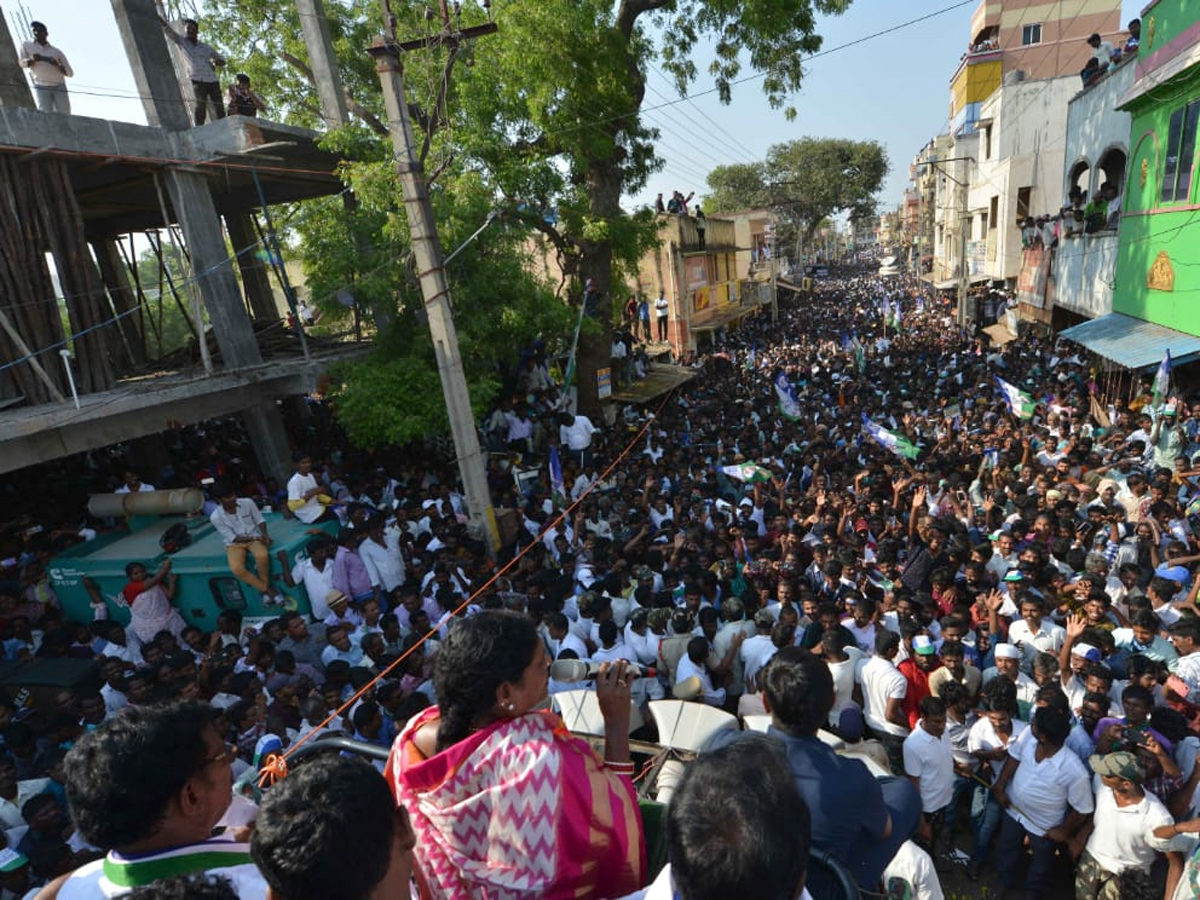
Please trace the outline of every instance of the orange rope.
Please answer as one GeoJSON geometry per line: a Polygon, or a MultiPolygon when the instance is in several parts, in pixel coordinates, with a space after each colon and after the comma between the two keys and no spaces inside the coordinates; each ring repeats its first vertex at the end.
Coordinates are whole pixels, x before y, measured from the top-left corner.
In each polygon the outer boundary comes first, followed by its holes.
{"type": "MultiPolygon", "coordinates": [[[[406,658],[439,632],[436,626],[367,683],[315,728],[302,737],[283,752],[278,754],[269,754],[263,760],[258,781],[260,787],[268,787],[288,775],[288,757],[309,740],[315,737],[339,716],[350,708],[373,687],[399,666],[406,658]]],[[[596,480],[574,501],[570,504],[549,524],[539,534],[544,534],[559,524],[629,455],[673,394],[674,388],[664,396],[655,413],[654,418],[648,419],[629,443],[596,480]]],[[[515,565],[537,544],[536,540],[531,542],[450,613],[451,617],[457,615],[515,565]]]]}

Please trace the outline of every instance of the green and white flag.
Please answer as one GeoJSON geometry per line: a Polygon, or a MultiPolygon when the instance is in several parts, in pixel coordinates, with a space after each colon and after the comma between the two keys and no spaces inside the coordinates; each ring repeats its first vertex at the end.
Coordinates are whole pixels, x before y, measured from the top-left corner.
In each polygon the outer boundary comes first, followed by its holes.
{"type": "Polygon", "coordinates": [[[994,377],[1012,413],[1022,419],[1031,417],[1036,404],[1031,396],[998,376],[994,377]]]}
{"type": "Polygon", "coordinates": [[[773,476],[769,470],[752,462],[721,467],[721,472],[729,477],[744,483],[769,482],[773,476]]]}
{"type": "Polygon", "coordinates": [[[919,453],[919,449],[905,437],[890,431],[871,421],[864,412],[862,416],[863,427],[867,434],[891,452],[898,456],[909,459],[915,459],[919,453]]]}

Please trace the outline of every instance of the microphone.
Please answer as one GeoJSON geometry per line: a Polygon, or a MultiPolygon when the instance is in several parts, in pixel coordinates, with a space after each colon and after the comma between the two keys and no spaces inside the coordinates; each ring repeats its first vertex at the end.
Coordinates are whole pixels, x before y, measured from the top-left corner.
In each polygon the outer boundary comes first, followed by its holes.
{"type": "MultiPolygon", "coordinates": [[[[550,668],[550,677],[555,681],[567,683],[574,683],[594,680],[600,673],[600,663],[571,659],[553,661],[550,668]]],[[[655,669],[642,666],[638,664],[627,662],[626,674],[628,678],[649,677],[654,677],[656,673],[655,669]]]]}

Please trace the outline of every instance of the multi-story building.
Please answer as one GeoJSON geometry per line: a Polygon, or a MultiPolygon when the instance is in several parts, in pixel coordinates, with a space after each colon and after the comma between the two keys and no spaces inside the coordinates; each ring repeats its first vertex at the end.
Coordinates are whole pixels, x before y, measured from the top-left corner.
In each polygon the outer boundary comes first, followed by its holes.
{"type": "Polygon", "coordinates": [[[1058,213],[1063,205],[1062,182],[1068,103],[1081,84],[1077,74],[1034,81],[1013,80],[997,89],[980,107],[977,165],[967,201],[971,214],[969,238],[978,256],[979,243],[983,244],[983,273],[995,280],[1003,280],[1014,286],[1023,264],[1020,222],[1025,218],[1058,213]]]}
{"type": "Polygon", "coordinates": [[[1155,0],[1143,11],[1140,47],[1132,83],[1118,101],[1118,107],[1131,114],[1130,149],[1118,242],[1111,313],[1062,332],[1117,364],[1132,369],[1153,369],[1168,348],[1176,364],[1200,356],[1200,318],[1195,311],[1195,297],[1200,291],[1200,263],[1196,248],[1200,246],[1200,163],[1197,158],[1200,117],[1200,29],[1193,0],[1155,0]]]}
{"type": "Polygon", "coordinates": [[[981,106],[1001,85],[1006,76],[1019,71],[1023,80],[1042,80],[1082,70],[1091,52],[1084,41],[1094,32],[1115,43],[1122,27],[1120,0],[1076,0],[1070,3],[1048,3],[1043,0],[982,0],[972,16],[969,44],[952,79],[949,118],[952,134],[973,130],[982,116],[981,106]]]}
{"type": "MultiPolygon", "coordinates": [[[[1133,61],[1129,60],[1098,82],[1080,91],[1069,103],[1062,183],[1064,198],[1076,187],[1093,199],[1106,184],[1114,186],[1120,198],[1124,196],[1131,116],[1116,107],[1118,100],[1131,86],[1135,73],[1133,61]]],[[[1059,328],[1111,313],[1119,234],[1116,229],[1104,228],[1087,234],[1074,223],[1069,229],[1075,232],[1068,237],[1068,227],[1061,227],[1052,267],[1053,324],[1059,328]]]]}

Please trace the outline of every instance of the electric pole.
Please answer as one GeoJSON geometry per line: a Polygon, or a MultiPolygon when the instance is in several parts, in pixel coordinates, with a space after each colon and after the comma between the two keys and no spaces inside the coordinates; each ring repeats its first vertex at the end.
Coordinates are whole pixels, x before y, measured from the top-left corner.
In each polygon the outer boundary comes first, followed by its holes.
{"type": "Polygon", "coordinates": [[[402,43],[395,38],[395,22],[387,0],[381,0],[385,35],[375,40],[370,50],[380,77],[394,150],[393,157],[402,188],[403,200],[410,226],[412,246],[464,489],[472,526],[494,552],[499,546],[499,535],[489,493],[486,474],[454,324],[442,247],[437,232],[422,164],[419,157],[403,83],[402,52],[438,44],[449,47],[452,54],[464,39],[497,31],[494,23],[461,30],[452,27],[446,0],[441,0],[442,31],[433,35],[402,43]]]}

